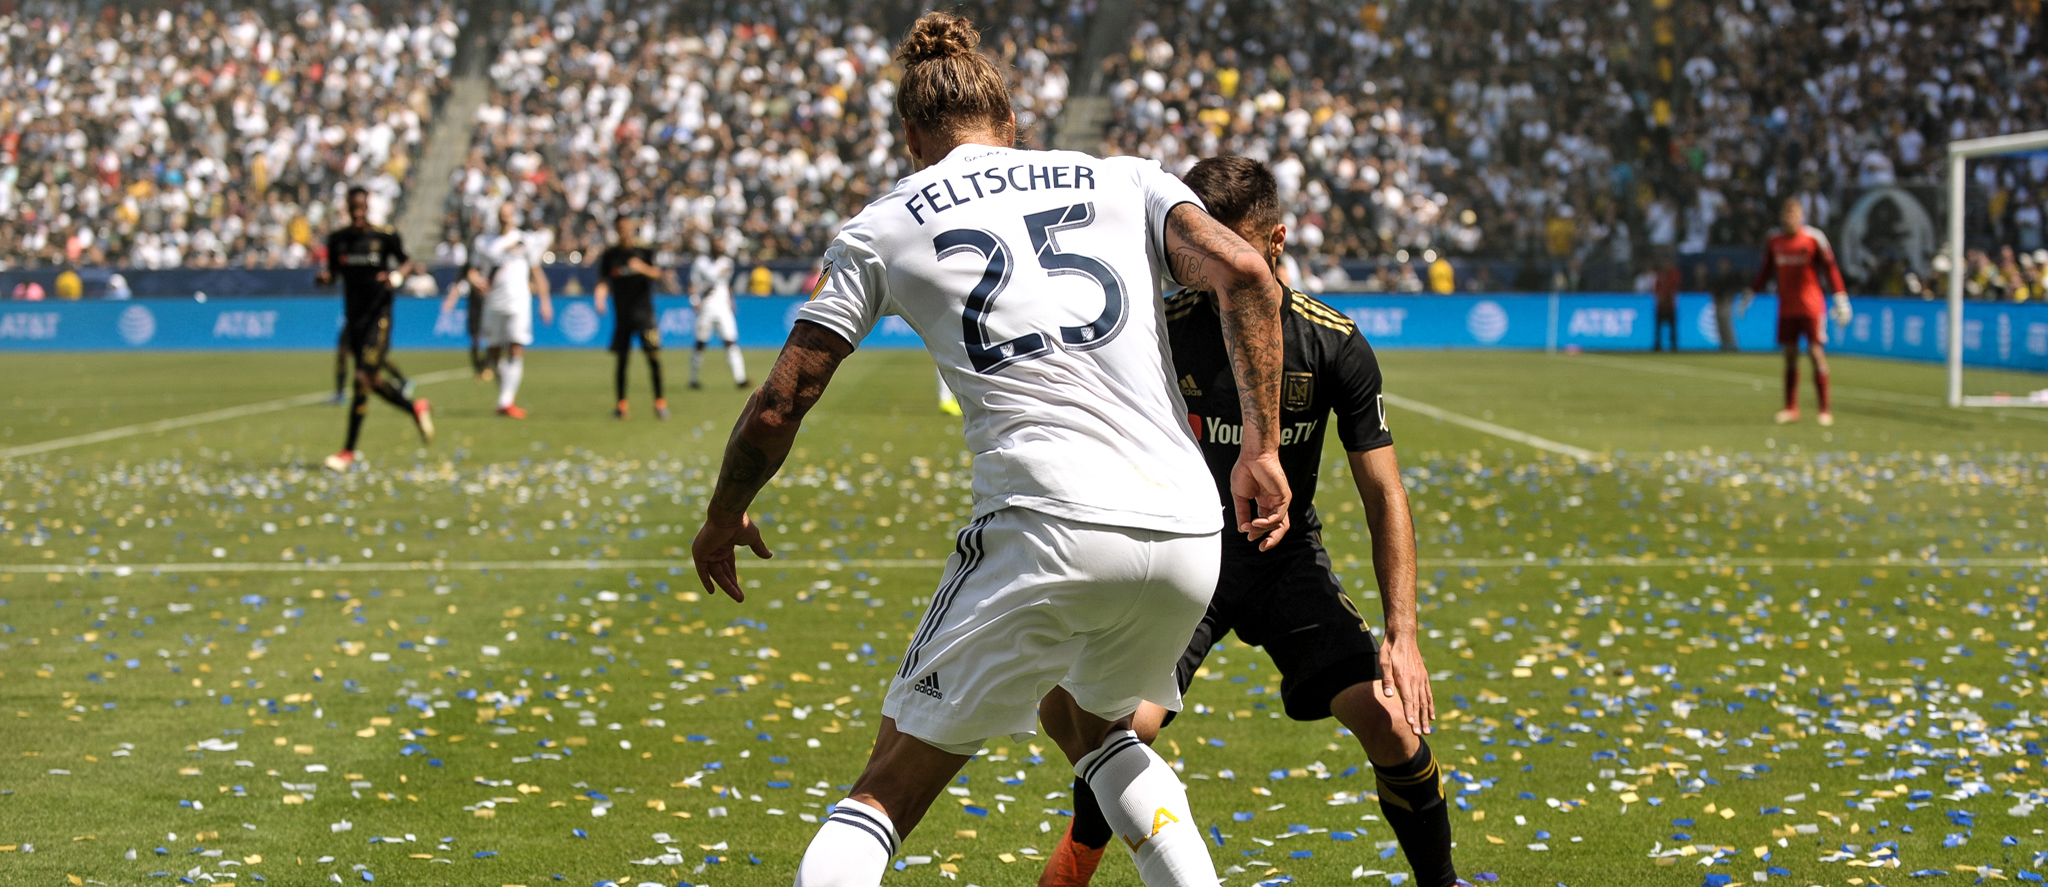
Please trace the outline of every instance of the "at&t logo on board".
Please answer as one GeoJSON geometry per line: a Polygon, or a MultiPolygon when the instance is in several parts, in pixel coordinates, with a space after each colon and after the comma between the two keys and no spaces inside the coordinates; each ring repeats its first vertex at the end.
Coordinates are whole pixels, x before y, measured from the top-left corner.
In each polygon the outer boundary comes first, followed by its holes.
{"type": "Polygon", "coordinates": [[[1466,325],[1469,333],[1481,344],[1494,344],[1503,339],[1509,328],[1509,316],[1500,304],[1492,300],[1482,300],[1476,304],[1467,312],[1466,325]]]}
{"type": "Polygon", "coordinates": [[[142,305],[132,305],[125,309],[117,318],[116,327],[117,333],[123,341],[132,346],[141,346],[151,341],[156,333],[157,325],[154,315],[148,308],[142,305]]]}
{"type": "Polygon", "coordinates": [[[591,341],[597,334],[600,324],[597,314],[590,305],[578,301],[570,304],[563,309],[560,320],[560,328],[563,334],[569,341],[580,344],[591,341]]]}

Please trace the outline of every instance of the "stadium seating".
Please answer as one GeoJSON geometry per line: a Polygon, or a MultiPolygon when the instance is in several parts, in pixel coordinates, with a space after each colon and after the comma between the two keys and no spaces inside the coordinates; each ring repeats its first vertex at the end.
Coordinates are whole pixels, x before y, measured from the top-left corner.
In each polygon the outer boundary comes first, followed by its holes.
{"type": "MultiPolygon", "coordinates": [[[[709,235],[732,237],[752,260],[815,256],[845,219],[911,169],[895,133],[889,64],[895,38],[876,26],[888,17],[880,7],[839,18],[816,10],[844,8],[839,4],[780,3],[762,20],[701,20],[659,3],[593,12],[589,6],[560,7],[551,16],[515,15],[490,67],[495,94],[479,113],[470,161],[457,174],[448,200],[452,226],[479,233],[494,223],[496,206],[509,196],[541,217],[527,222],[554,232],[557,261],[580,262],[603,245],[616,212],[656,218],[656,243],[698,249],[709,235]]],[[[979,3],[994,34],[984,46],[1016,69],[1015,99],[1027,146],[1040,147],[1068,92],[1063,58],[1074,51],[1066,36],[1080,13],[1027,0],[979,3]]]]}
{"type": "MultiPolygon", "coordinates": [[[[1140,5],[1128,55],[1108,60],[1116,109],[1107,148],[1152,156],[1180,169],[1217,150],[1251,154],[1274,163],[1304,246],[1344,256],[1386,255],[1404,247],[1550,260],[1577,275],[1599,264],[1626,278],[1633,263],[1667,248],[1694,252],[1719,244],[1755,245],[1775,219],[1773,200],[1799,195],[1815,224],[1832,225],[1844,208],[1830,203],[1855,189],[1939,175],[1940,145],[1949,139],[2048,128],[2041,4],[1944,3],[1859,0],[1829,5],[1722,0],[1659,9],[1604,0],[1503,4],[1481,1],[1227,4],[1213,0],[1148,0],[1140,5]]],[[[1988,173],[1999,234],[2024,250],[2040,248],[2041,204],[2048,196],[2048,163],[1988,173]]]]}
{"type": "Polygon", "coordinates": [[[386,219],[402,196],[407,172],[447,80],[458,27],[446,4],[422,0],[409,4],[379,4],[389,12],[373,16],[362,4],[302,5],[296,15],[274,14],[258,3],[227,13],[120,4],[97,5],[78,18],[0,13],[0,198],[0,265],[92,264],[137,267],[299,267],[308,263],[346,183],[362,182],[373,191],[373,218],[386,219]]]}

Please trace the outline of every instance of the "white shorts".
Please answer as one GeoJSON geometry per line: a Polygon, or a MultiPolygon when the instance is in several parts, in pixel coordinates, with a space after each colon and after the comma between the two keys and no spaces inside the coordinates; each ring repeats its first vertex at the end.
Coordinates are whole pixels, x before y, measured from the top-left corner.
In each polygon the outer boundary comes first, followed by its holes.
{"type": "Polygon", "coordinates": [[[729,344],[737,344],[737,328],[734,313],[729,301],[717,300],[702,300],[696,312],[694,338],[697,343],[708,343],[715,333],[722,342],[729,344]]]}
{"type": "Polygon", "coordinates": [[[986,738],[1007,735],[1019,741],[1036,733],[1038,701],[1056,685],[1065,687],[1083,709],[1111,721],[1132,714],[1144,700],[1178,711],[1182,702],[1174,670],[1215,589],[1221,552],[1217,534],[1185,535],[1081,523],[1013,506],[979,518],[962,531],[933,602],[912,639],[882,708],[899,730],[948,751],[971,754],[986,738]]]}
{"type": "Polygon", "coordinates": [[[532,315],[530,311],[505,311],[486,306],[481,319],[481,341],[487,347],[502,347],[513,344],[524,346],[530,345],[533,341],[532,326],[532,315]]]}

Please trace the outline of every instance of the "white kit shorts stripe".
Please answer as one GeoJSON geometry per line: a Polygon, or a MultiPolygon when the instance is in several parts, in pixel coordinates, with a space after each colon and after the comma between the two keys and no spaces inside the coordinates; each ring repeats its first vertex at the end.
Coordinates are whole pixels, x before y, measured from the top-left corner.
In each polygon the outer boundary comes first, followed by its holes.
{"type": "Polygon", "coordinates": [[[1214,592],[1221,546],[1216,533],[1190,535],[1077,522],[1026,509],[1006,508],[979,518],[962,531],[937,594],[904,655],[904,663],[885,698],[883,714],[894,719],[899,730],[949,752],[970,753],[986,739],[1004,735],[1020,740],[1036,733],[1037,703],[1054,685],[1065,687],[1083,709],[1112,721],[1130,714],[1145,700],[1178,711],[1181,699],[1173,670],[1214,592]]]}
{"type": "Polygon", "coordinates": [[[696,315],[693,333],[696,342],[709,343],[715,337],[725,344],[737,344],[737,327],[734,311],[728,299],[721,305],[708,298],[701,303],[696,315]]]}
{"type": "Polygon", "coordinates": [[[503,311],[487,306],[483,313],[480,338],[485,347],[503,347],[513,344],[524,346],[530,345],[533,340],[531,311],[503,311]]]}

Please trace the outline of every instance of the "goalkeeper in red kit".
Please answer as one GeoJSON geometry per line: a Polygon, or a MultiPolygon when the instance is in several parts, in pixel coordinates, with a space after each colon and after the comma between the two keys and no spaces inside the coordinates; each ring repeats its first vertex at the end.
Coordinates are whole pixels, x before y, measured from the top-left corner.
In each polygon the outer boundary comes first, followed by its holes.
{"type": "Polygon", "coordinates": [[[1832,292],[1834,320],[1845,325],[1850,317],[1850,306],[1842,278],[1826,235],[1819,229],[1805,225],[1803,207],[1796,199],[1786,199],[1781,210],[1783,230],[1773,235],[1766,245],[1763,263],[1749,288],[1753,293],[1775,277],[1779,301],[1777,337],[1784,354],[1784,407],[1775,417],[1779,425],[1795,422],[1800,418],[1797,398],[1799,345],[1804,338],[1813,368],[1818,398],[1818,423],[1826,427],[1833,424],[1830,400],[1830,380],[1824,349],[1829,311],[1825,295],[1832,292]],[[1823,280],[1830,288],[1823,291],[1823,280]]]}

